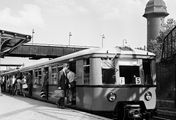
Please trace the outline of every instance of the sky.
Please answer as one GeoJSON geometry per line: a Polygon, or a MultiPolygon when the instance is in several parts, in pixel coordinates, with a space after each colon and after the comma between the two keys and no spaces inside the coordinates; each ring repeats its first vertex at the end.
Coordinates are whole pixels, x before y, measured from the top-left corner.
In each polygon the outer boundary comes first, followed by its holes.
{"type": "MultiPolygon", "coordinates": [[[[72,34],[70,43],[71,45],[90,46],[102,46],[102,34],[104,34],[103,47],[110,47],[119,46],[123,44],[123,40],[126,39],[129,46],[136,47],[143,47],[146,45],[147,35],[147,23],[146,19],[142,15],[144,14],[146,5],[149,0],[2,0],[0,6],[0,29],[31,35],[32,33],[32,29],[34,29],[34,35],[33,42],[35,43],[56,44],[69,45],[69,31],[72,34]]],[[[172,18],[176,19],[176,0],[164,0],[166,4],[168,13],[171,14],[166,18],[172,18]]],[[[6,59],[1,59],[1,63],[7,62],[14,63],[18,62],[26,64],[24,58],[18,58],[21,59],[17,61],[13,58],[4,58],[6,59]]]]}

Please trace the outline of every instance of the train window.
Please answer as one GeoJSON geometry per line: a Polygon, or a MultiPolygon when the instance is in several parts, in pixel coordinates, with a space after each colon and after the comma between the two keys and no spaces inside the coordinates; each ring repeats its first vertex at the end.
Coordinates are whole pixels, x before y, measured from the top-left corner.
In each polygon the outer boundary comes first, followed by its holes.
{"type": "Polygon", "coordinates": [[[144,76],[145,84],[152,84],[152,80],[151,71],[151,60],[143,60],[143,64],[144,76]]]}
{"type": "Polygon", "coordinates": [[[112,61],[109,57],[108,59],[104,58],[102,58],[102,82],[105,84],[114,84],[116,82],[115,71],[115,66],[114,61],[112,61]]]}
{"type": "Polygon", "coordinates": [[[42,74],[41,69],[37,69],[36,71],[35,69],[35,79],[34,84],[41,84],[42,76],[42,74]]]}
{"type": "MultiPolygon", "coordinates": [[[[61,71],[63,67],[62,64],[57,66],[57,72],[58,70],[57,75],[55,76],[59,76],[60,72],[59,71],[61,71]]],[[[56,77],[56,82],[55,80],[56,84],[58,83],[58,79],[56,77]]]]}
{"type": "Polygon", "coordinates": [[[124,78],[121,80],[125,80],[122,82],[125,84],[141,84],[141,82],[139,74],[140,74],[139,71],[139,66],[119,66],[120,74],[120,78],[124,78]]]}
{"type": "Polygon", "coordinates": [[[53,66],[51,69],[51,79],[50,84],[57,84],[57,67],[53,66]]]}
{"type": "Polygon", "coordinates": [[[58,72],[62,70],[62,65],[58,65],[57,68],[58,72]]]}
{"type": "Polygon", "coordinates": [[[75,73],[76,73],[76,61],[71,61],[73,62],[69,62],[69,70],[70,70],[75,73]]]}
{"type": "Polygon", "coordinates": [[[89,84],[90,68],[90,63],[89,59],[85,59],[83,63],[84,77],[84,84],[89,84]]]}
{"type": "Polygon", "coordinates": [[[102,69],[102,82],[105,84],[114,84],[115,82],[115,69],[111,68],[107,69],[102,69]]]}
{"type": "Polygon", "coordinates": [[[38,75],[38,71],[36,69],[35,74],[35,79],[38,75]]]}
{"type": "Polygon", "coordinates": [[[34,84],[37,84],[38,82],[38,72],[39,71],[35,70],[34,80],[34,84]]]}

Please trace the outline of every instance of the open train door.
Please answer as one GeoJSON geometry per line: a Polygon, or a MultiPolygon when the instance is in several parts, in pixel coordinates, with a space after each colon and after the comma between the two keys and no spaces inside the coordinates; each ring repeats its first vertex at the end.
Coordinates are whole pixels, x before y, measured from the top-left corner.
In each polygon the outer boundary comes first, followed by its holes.
{"type": "Polygon", "coordinates": [[[28,87],[28,96],[31,97],[32,97],[33,85],[33,78],[34,80],[33,75],[33,71],[32,70],[27,72],[26,80],[28,87]]]}
{"type": "Polygon", "coordinates": [[[69,72],[67,73],[67,77],[69,81],[69,87],[68,98],[71,104],[72,105],[76,105],[76,61],[73,61],[69,62],[69,72]]]}
{"type": "Polygon", "coordinates": [[[48,100],[49,94],[49,67],[44,67],[43,70],[43,81],[40,95],[42,98],[46,98],[46,100],[48,100]]]}

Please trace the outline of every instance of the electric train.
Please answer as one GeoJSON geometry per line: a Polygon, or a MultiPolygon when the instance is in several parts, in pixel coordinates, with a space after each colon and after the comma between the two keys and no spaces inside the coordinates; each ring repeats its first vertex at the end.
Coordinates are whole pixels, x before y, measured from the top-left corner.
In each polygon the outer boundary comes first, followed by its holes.
{"type": "Polygon", "coordinates": [[[1,75],[5,80],[10,79],[10,77],[16,74],[24,74],[28,72],[31,73],[32,84],[33,84],[31,97],[55,103],[59,99],[53,96],[54,92],[57,88],[58,78],[59,71],[61,70],[64,63],[69,63],[70,68],[76,75],[75,79],[76,83],[75,100],[74,98],[75,105],[69,105],[83,110],[99,112],[108,112],[113,113],[115,119],[121,119],[125,120],[134,119],[147,119],[155,112],[156,106],[156,88],[155,55],[152,53],[147,51],[129,48],[130,47],[116,47],[111,49],[99,48],[92,48],[84,50],[67,55],[57,58],[38,64],[3,73],[1,75]],[[47,98],[42,98],[40,94],[42,85],[44,78],[43,71],[48,70],[49,81],[49,85],[48,89],[47,98]]]}

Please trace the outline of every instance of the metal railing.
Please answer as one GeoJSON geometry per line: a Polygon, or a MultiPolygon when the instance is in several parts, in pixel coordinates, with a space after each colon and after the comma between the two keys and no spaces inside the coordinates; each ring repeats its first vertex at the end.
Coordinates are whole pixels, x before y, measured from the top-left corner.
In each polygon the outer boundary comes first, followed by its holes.
{"type": "Polygon", "coordinates": [[[161,55],[162,60],[166,60],[174,58],[173,57],[176,53],[176,25],[165,37],[163,41],[162,48],[162,57],[161,55]]]}

